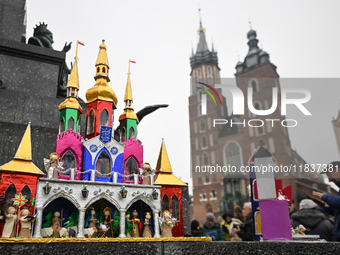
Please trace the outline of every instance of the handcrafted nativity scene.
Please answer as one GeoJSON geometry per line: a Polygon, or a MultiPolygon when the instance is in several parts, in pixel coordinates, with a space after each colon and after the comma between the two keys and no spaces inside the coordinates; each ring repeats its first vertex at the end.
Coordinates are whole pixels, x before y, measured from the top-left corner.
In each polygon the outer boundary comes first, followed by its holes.
{"type": "Polygon", "coordinates": [[[44,159],[46,174],[32,163],[31,144],[31,125],[28,125],[20,145],[13,160],[0,167],[0,204],[0,234],[4,237],[26,237],[45,238],[76,237],[80,238],[123,237],[179,237],[184,235],[182,191],[187,191],[186,184],[173,174],[163,139],[156,167],[152,169],[151,165],[143,160],[143,145],[137,138],[137,125],[145,115],[165,105],[149,107],[138,116],[132,107],[133,102],[130,75],[130,62],[124,99],[125,107],[119,118],[120,125],[114,130],[113,125],[114,113],[117,108],[118,99],[113,90],[109,85],[109,65],[106,46],[103,41],[99,48],[99,52],[95,67],[95,85],[86,92],[86,125],[84,138],[79,132],[79,121],[83,110],[78,101],[79,81],[78,72],[77,53],[67,86],[67,98],[59,106],[59,133],[57,137],[55,151],[51,153],[48,159],[44,159]]]}

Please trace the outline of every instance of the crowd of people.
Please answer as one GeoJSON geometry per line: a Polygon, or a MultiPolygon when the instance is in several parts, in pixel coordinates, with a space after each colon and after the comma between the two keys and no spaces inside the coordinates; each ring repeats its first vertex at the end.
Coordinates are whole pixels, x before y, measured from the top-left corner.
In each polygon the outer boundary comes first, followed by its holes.
{"type": "MultiPolygon", "coordinates": [[[[336,195],[329,194],[313,191],[313,195],[318,199],[314,200],[310,199],[302,199],[297,210],[294,205],[294,200],[292,201],[288,205],[292,229],[303,225],[306,235],[319,235],[321,239],[328,241],[340,241],[340,193],[336,195]],[[313,201],[322,201],[321,206],[313,201]]],[[[193,220],[191,224],[191,232],[193,237],[209,236],[215,241],[254,241],[254,235],[253,219],[252,210],[252,206],[251,201],[243,204],[243,210],[241,210],[240,206],[236,205],[233,212],[227,212],[222,216],[223,220],[221,224],[216,221],[216,216],[212,213],[207,213],[205,222],[202,228],[200,226],[198,220],[193,220]]],[[[326,172],[330,182],[334,182],[340,188],[340,179],[338,171],[329,171],[326,172]]],[[[340,168],[340,163],[338,164],[331,163],[329,169],[336,169],[340,168]]]]}

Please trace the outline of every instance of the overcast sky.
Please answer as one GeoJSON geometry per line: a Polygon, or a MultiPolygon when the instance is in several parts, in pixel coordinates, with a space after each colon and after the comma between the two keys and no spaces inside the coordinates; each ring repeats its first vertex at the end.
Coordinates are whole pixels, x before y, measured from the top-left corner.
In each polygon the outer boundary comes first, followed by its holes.
{"type": "MultiPolygon", "coordinates": [[[[338,78],[340,53],[339,47],[340,1],[335,0],[321,1],[302,0],[296,1],[176,1],[59,1],[27,0],[27,39],[33,35],[33,27],[40,22],[45,22],[54,35],[54,49],[61,50],[65,42],[73,42],[73,46],[67,55],[68,66],[75,56],[76,39],[85,42],[85,47],[79,46],[80,95],[85,101],[85,91],[94,85],[95,64],[101,40],[105,38],[110,65],[110,84],[119,99],[118,108],[115,112],[115,128],[118,124],[118,117],[122,113],[124,105],[123,101],[127,75],[128,59],[134,59],[137,63],[131,67],[131,78],[134,101],[134,107],[136,112],[145,106],[155,104],[169,104],[168,109],[161,109],[142,120],[138,128],[138,137],[144,144],[144,161],[149,162],[155,167],[162,139],[164,138],[174,173],[184,181],[190,183],[190,144],[188,106],[188,98],[190,91],[190,65],[189,60],[192,46],[196,47],[198,40],[197,30],[199,26],[198,10],[200,6],[203,25],[206,29],[206,37],[210,50],[212,40],[218,52],[219,64],[221,71],[221,77],[229,78],[234,76],[238,53],[243,60],[248,50],[246,34],[249,30],[249,19],[257,33],[260,46],[270,54],[271,61],[278,67],[277,70],[281,78],[338,78]]],[[[323,95],[319,103],[325,114],[322,124],[326,127],[324,134],[317,133],[313,128],[290,132],[290,137],[294,148],[309,162],[315,160],[315,155],[309,153],[311,147],[310,140],[321,135],[322,139],[315,144],[315,149],[326,144],[332,158],[338,155],[331,123],[332,116],[336,117],[340,106],[339,90],[335,85],[326,90],[319,89],[323,95]],[[336,94],[331,106],[327,108],[328,96],[336,94]]]]}

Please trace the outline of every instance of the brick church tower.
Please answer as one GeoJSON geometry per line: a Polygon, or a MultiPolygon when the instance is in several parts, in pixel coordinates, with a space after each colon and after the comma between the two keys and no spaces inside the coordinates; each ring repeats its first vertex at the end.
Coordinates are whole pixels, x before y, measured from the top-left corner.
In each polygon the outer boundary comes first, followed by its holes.
{"type": "MultiPolygon", "coordinates": [[[[281,121],[285,120],[285,116],[281,116],[280,101],[280,90],[279,77],[276,71],[276,66],[270,62],[269,54],[258,47],[257,32],[251,29],[247,34],[249,50],[243,62],[238,62],[236,68],[236,84],[242,90],[246,100],[249,87],[253,90],[253,106],[255,110],[266,110],[272,108],[272,91],[275,87],[278,92],[278,107],[271,115],[263,116],[255,115],[248,110],[248,105],[245,99],[245,114],[228,116],[226,101],[220,89],[216,89],[221,98],[222,104],[216,106],[211,98],[207,97],[206,114],[202,113],[202,90],[196,87],[202,87],[199,81],[212,86],[222,83],[220,79],[217,54],[213,48],[209,50],[205,38],[205,31],[200,22],[198,43],[196,53],[192,53],[190,60],[191,64],[191,93],[189,99],[189,104],[191,151],[191,168],[193,180],[193,212],[192,219],[198,220],[202,225],[205,221],[206,212],[213,212],[216,216],[220,216],[227,211],[233,211],[236,204],[240,205],[249,200],[246,187],[249,183],[248,173],[229,173],[217,172],[212,174],[202,172],[202,166],[235,166],[237,170],[242,166],[247,166],[249,158],[253,151],[261,145],[266,145],[273,154],[279,165],[302,164],[306,163],[291,147],[287,128],[281,125],[281,121]],[[228,125],[218,125],[213,128],[213,119],[228,119],[228,125]],[[239,124],[229,125],[231,119],[239,124]],[[277,119],[274,123],[264,119],[277,119]],[[197,166],[201,166],[201,172],[196,171],[197,166]],[[249,121],[253,127],[248,126],[249,121]]],[[[277,174],[277,178],[283,178],[283,187],[293,185],[294,196],[296,197],[296,176],[289,173],[277,174]]]]}

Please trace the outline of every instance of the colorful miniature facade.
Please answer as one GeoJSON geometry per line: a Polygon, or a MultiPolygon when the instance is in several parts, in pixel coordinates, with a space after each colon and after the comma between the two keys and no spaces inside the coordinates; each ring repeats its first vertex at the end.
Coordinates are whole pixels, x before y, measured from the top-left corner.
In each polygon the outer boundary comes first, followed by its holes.
{"type": "MultiPolygon", "coordinates": [[[[67,86],[67,98],[59,105],[59,133],[56,140],[55,152],[51,153],[49,159],[44,159],[47,174],[46,178],[41,178],[44,174],[31,163],[29,125],[14,160],[0,168],[2,175],[0,193],[4,195],[9,208],[14,194],[21,192],[31,202],[35,196],[35,213],[32,206],[30,213],[35,221],[33,237],[89,237],[161,237],[161,230],[160,223],[165,223],[160,218],[164,218],[163,211],[167,210],[165,227],[167,236],[183,236],[182,187],[186,185],[172,174],[171,168],[163,140],[157,165],[156,176],[149,163],[144,164],[143,155],[143,146],[137,138],[137,127],[139,120],[132,107],[132,89],[130,77],[130,63],[124,99],[125,105],[123,113],[119,117],[120,126],[114,129],[113,124],[113,117],[118,101],[113,89],[109,87],[109,64],[107,54],[107,48],[103,41],[99,48],[99,52],[95,67],[95,85],[86,92],[87,106],[85,139],[78,132],[82,109],[78,101],[79,82],[77,53],[67,86]],[[23,179],[21,175],[31,176],[23,179]],[[168,218],[173,220],[169,226],[168,218]],[[161,214],[162,205],[164,209],[161,214]]],[[[23,218],[21,224],[26,232],[28,224],[23,218]]],[[[29,236],[27,232],[21,235],[29,236]]]]}
{"type": "Polygon", "coordinates": [[[162,215],[166,210],[172,214],[172,217],[176,219],[176,224],[172,227],[172,233],[173,237],[179,237],[184,235],[183,218],[182,190],[182,187],[187,185],[173,174],[171,166],[165,145],[164,140],[163,139],[157,163],[154,179],[154,183],[162,186],[161,189],[161,201],[162,215]]]}
{"type": "MultiPolygon", "coordinates": [[[[27,198],[27,205],[29,205],[29,211],[32,216],[34,212],[34,207],[36,196],[36,190],[38,179],[45,175],[42,171],[32,163],[31,136],[31,126],[32,125],[28,124],[27,128],[17,151],[15,156],[13,160],[4,165],[0,166],[0,194],[4,194],[4,201],[1,202],[0,210],[7,211],[10,206],[12,206],[12,202],[16,194],[21,194],[27,198]]],[[[3,220],[0,224],[0,236],[3,231],[4,222],[3,220]]]]}

